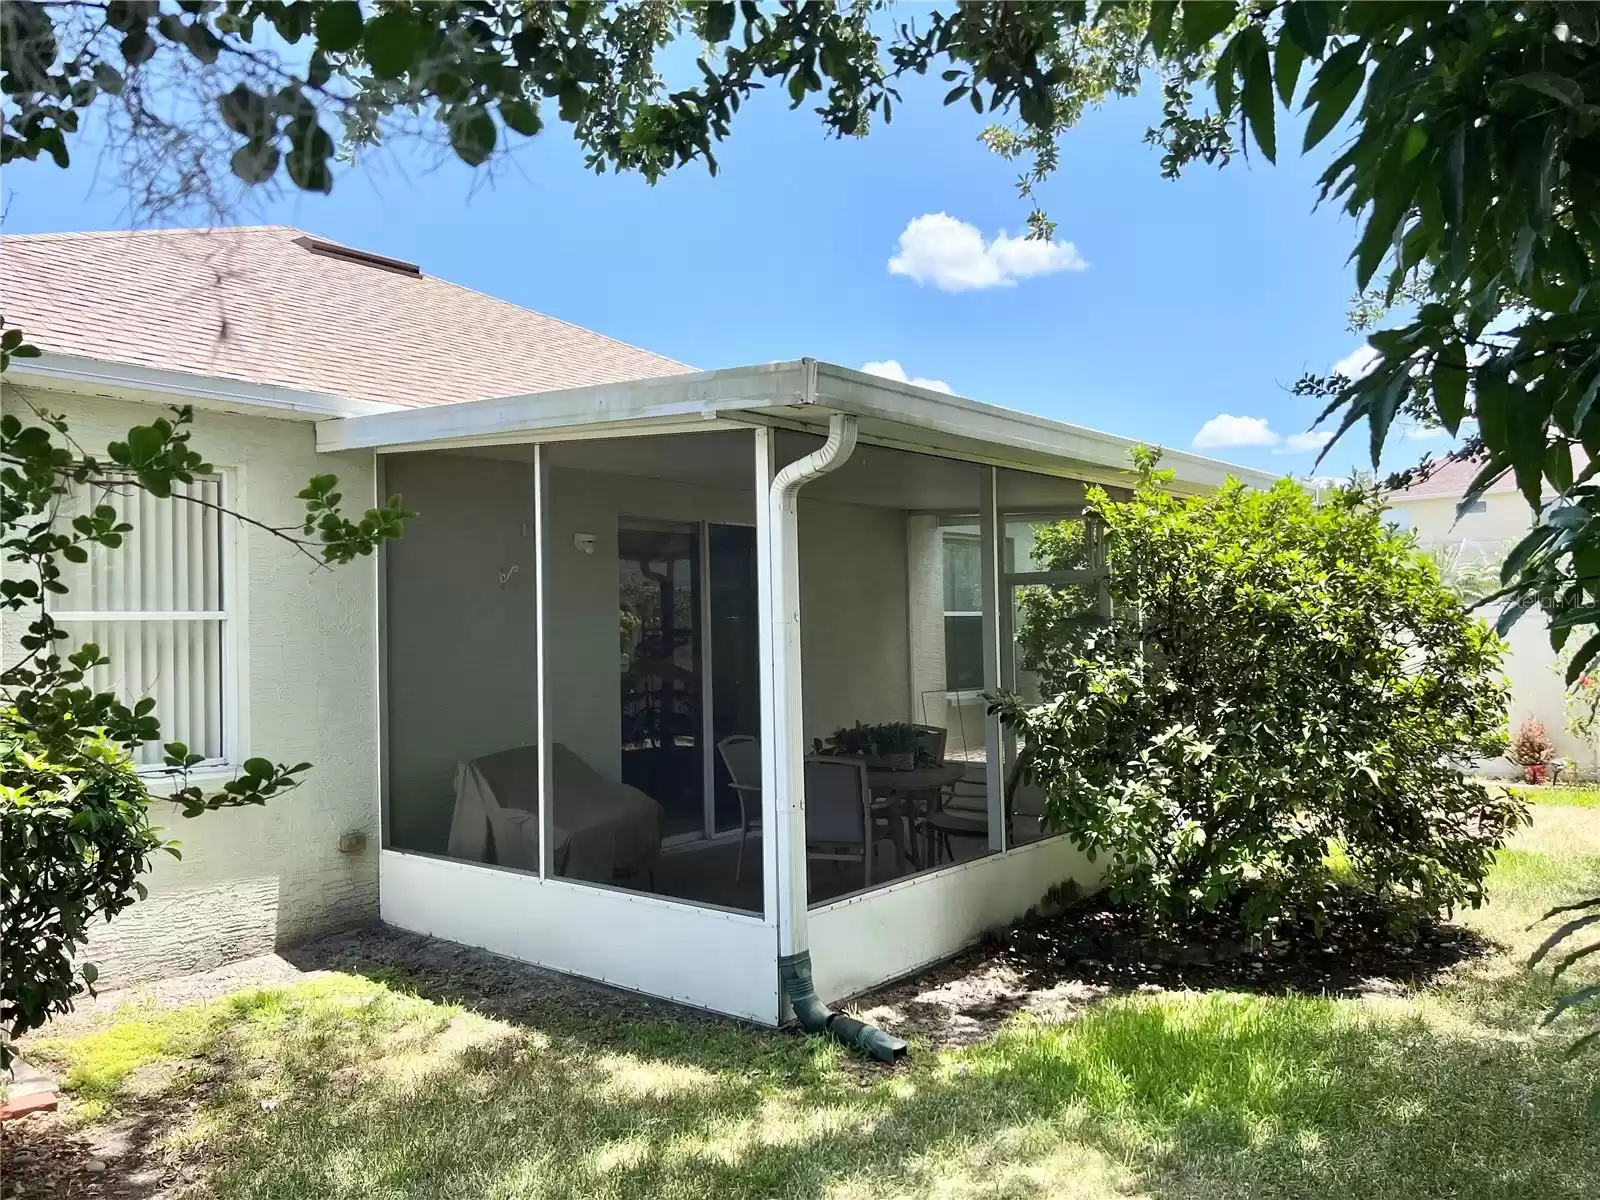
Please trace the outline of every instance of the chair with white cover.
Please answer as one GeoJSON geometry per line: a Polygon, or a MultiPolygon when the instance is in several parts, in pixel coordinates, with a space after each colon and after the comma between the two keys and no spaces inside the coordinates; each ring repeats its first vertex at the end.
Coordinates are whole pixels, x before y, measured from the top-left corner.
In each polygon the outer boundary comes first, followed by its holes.
{"type": "Polygon", "coordinates": [[[836,756],[812,756],[805,761],[806,851],[808,859],[862,862],[864,887],[871,886],[872,834],[872,802],[866,765],[862,759],[836,756]]]}
{"type": "Polygon", "coordinates": [[[729,776],[731,788],[738,799],[740,808],[740,840],[735,873],[735,882],[740,879],[747,835],[752,828],[760,829],[761,807],[761,749],[759,740],[751,735],[737,734],[723,738],[718,744],[718,751],[729,776]]]}

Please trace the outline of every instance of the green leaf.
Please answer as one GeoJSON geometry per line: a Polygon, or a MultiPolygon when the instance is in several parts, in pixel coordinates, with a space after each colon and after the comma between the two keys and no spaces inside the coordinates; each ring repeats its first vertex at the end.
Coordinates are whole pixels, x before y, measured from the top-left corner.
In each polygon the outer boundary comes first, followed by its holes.
{"type": "Polygon", "coordinates": [[[409,11],[389,8],[364,26],[362,41],[368,63],[379,78],[398,78],[410,69],[421,47],[422,41],[421,29],[409,11]]]}
{"type": "Polygon", "coordinates": [[[508,128],[521,135],[531,137],[539,133],[542,127],[542,122],[538,105],[525,99],[517,98],[509,98],[499,101],[499,109],[502,119],[508,128]]]}
{"type": "Polygon", "coordinates": [[[1596,633],[1583,643],[1574,654],[1565,674],[1565,683],[1569,688],[1591,666],[1597,654],[1600,654],[1600,633],[1596,633]]]}
{"type": "Polygon", "coordinates": [[[1555,536],[1556,530],[1547,525],[1539,525],[1524,536],[1508,554],[1501,567],[1501,583],[1510,584],[1515,580],[1532,556],[1555,536]]]}
{"type": "Polygon", "coordinates": [[[1146,31],[1146,43],[1154,49],[1158,56],[1164,56],[1172,44],[1173,24],[1177,9],[1177,0],[1155,0],[1151,3],[1146,31]]]}
{"type": "Polygon", "coordinates": [[[1570,108],[1578,108],[1584,103],[1584,92],[1578,82],[1569,75],[1564,75],[1548,70],[1539,70],[1506,80],[1506,86],[1518,86],[1539,92],[1556,100],[1564,106],[1570,108]]]}
{"type": "Polygon", "coordinates": [[[360,5],[356,0],[331,0],[319,6],[315,21],[315,31],[320,48],[329,52],[346,52],[360,44],[363,32],[363,17],[360,5]]]}
{"type": "Polygon", "coordinates": [[[720,44],[728,39],[732,32],[735,19],[735,6],[732,2],[707,3],[703,9],[702,16],[703,24],[702,28],[704,40],[714,45],[720,44]]]}
{"type": "Polygon", "coordinates": [[[140,65],[150,60],[157,51],[156,43],[143,26],[129,32],[122,40],[120,48],[124,58],[130,66],[140,65]]]}
{"type": "Polygon", "coordinates": [[[459,157],[470,166],[479,166],[489,158],[495,146],[497,134],[494,122],[488,111],[480,105],[472,105],[456,109],[450,116],[449,127],[451,144],[459,157]]]}
{"type": "Polygon", "coordinates": [[[1452,436],[1456,435],[1464,415],[1468,378],[1465,347],[1461,342],[1451,341],[1440,348],[1433,371],[1434,402],[1435,412],[1446,429],[1452,436]]]}
{"type": "Polygon", "coordinates": [[[1192,49],[1198,49],[1207,45],[1232,22],[1239,6],[1230,0],[1183,0],[1180,16],[1180,27],[1183,44],[1192,49]]]}
{"type": "Polygon", "coordinates": [[[1322,0],[1294,0],[1283,7],[1283,31],[1309,58],[1320,59],[1324,51],[1328,30],[1328,4],[1322,0]]]}
{"type": "Polygon", "coordinates": [[[1565,441],[1557,440],[1549,444],[1546,451],[1544,473],[1546,478],[1557,493],[1566,494],[1573,487],[1572,449],[1565,441]]]}
{"type": "Polygon", "coordinates": [[[1242,107],[1259,148],[1269,162],[1274,162],[1276,153],[1275,126],[1275,103],[1271,68],[1267,46],[1259,27],[1252,25],[1240,34],[1239,65],[1243,74],[1242,107]]]}
{"type": "Polygon", "coordinates": [[[1540,1023],[1547,1026],[1571,1008],[1600,997],[1600,984],[1590,984],[1562,997],[1540,1023]]]}
{"type": "Polygon", "coordinates": [[[1402,148],[1401,163],[1407,163],[1418,156],[1428,144],[1428,137],[1426,129],[1419,123],[1410,126],[1407,130],[1402,148]]]}
{"type": "Polygon", "coordinates": [[[276,130],[266,97],[252,91],[242,83],[220,97],[218,103],[219,111],[225,124],[236,133],[249,139],[258,140],[265,138],[276,130]]]}
{"type": "Polygon", "coordinates": [[[1273,70],[1277,94],[1283,105],[1288,106],[1292,102],[1301,69],[1307,53],[1296,40],[1280,34],[1275,49],[1273,70]]]}
{"type": "Polygon", "coordinates": [[[280,153],[276,146],[263,143],[250,143],[237,149],[231,157],[230,163],[233,173],[245,183],[254,185],[266,182],[274,176],[280,163],[280,153]]]}
{"type": "Polygon", "coordinates": [[[1352,43],[1336,52],[1323,64],[1307,94],[1306,105],[1314,107],[1305,132],[1303,150],[1308,151],[1321,142],[1343,117],[1365,80],[1365,72],[1360,61],[1361,43],[1352,43]]]}
{"type": "Polygon", "coordinates": [[[1573,919],[1565,923],[1546,938],[1529,958],[1528,964],[1530,968],[1538,965],[1556,945],[1583,929],[1600,923],[1600,911],[1573,919]]]}
{"type": "Polygon", "coordinates": [[[100,90],[112,95],[120,95],[124,87],[124,77],[106,62],[99,62],[94,65],[92,72],[92,77],[96,85],[100,90]]]}

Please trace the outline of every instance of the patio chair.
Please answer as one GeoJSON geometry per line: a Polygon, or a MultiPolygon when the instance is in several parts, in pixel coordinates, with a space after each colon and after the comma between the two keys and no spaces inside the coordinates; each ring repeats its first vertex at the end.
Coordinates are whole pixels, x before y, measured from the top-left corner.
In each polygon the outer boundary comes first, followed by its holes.
{"type": "Polygon", "coordinates": [[[872,853],[874,841],[872,805],[866,765],[862,759],[828,756],[808,757],[805,763],[806,858],[840,861],[861,861],[863,870],[863,888],[870,886],[872,853]]]}
{"type": "Polygon", "coordinates": [[[936,764],[942,764],[945,760],[948,735],[948,730],[944,727],[920,724],[913,726],[916,731],[919,751],[924,752],[936,764]]]}
{"type": "Polygon", "coordinates": [[[719,742],[717,748],[730,779],[730,787],[738,799],[740,810],[740,839],[734,879],[738,883],[742,874],[742,864],[748,832],[753,828],[760,829],[761,801],[761,750],[759,740],[751,735],[730,735],[719,742]]]}
{"type": "Polygon", "coordinates": [[[940,806],[924,815],[918,823],[928,845],[930,866],[937,865],[942,857],[955,862],[952,839],[974,839],[986,841],[988,837],[987,790],[981,774],[976,780],[964,777],[947,788],[940,806]]]}

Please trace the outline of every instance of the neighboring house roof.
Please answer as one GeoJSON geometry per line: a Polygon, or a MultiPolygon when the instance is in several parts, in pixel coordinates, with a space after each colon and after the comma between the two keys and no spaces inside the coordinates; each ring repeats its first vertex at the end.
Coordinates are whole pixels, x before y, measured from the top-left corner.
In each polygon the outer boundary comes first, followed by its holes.
{"type": "Polygon", "coordinates": [[[283,226],[0,236],[0,296],[7,325],[21,328],[30,343],[54,353],[407,406],[422,406],[685,373],[693,367],[562,321],[421,273],[412,265],[372,255],[283,226]]]}
{"type": "MultiPolygon", "coordinates": [[[[1391,499],[1397,502],[1438,498],[1459,500],[1482,469],[1485,460],[1445,461],[1424,479],[1391,493],[1391,499]]],[[[1486,489],[1490,493],[1516,491],[1516,483],[1513,475],[1508,472],[1486,489]]]]}

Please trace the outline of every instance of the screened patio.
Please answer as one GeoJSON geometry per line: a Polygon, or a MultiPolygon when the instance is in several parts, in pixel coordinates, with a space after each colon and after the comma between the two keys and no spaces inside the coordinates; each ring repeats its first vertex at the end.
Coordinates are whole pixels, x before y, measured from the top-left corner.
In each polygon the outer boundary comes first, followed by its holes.
{"type": "MultiPolygon", "coordinates": [[[[1019,594],[1052,588],[1091,615],[1106,611],[1096,537],[1083,518],[1085,485],[1128,485],[1126,441],[809,360],[335,420],[319,427],[319,449],[379,451],[383,488],[419,514],[382,562],[381,913],[387,923],[770,1025],[785,1016],[778,958],[809,951],[819,996],[834,1002],[947,956],[1036,903],[1053,884],[1094,879],[1078,848],[1049,830],[1038,798],[1014,776],[1015,749],[985,710],[983,692],[1031,687],[1014,635],[1019,594]],[[1061,522],[1083,526],[1073,561],[1036,559],[1035,532],[1061,522]]],[[[1188,454],[1168,454],[1180,490],[1213,488],[1229,469],[1188,454]]]]}

